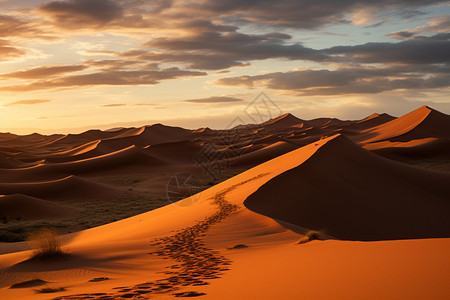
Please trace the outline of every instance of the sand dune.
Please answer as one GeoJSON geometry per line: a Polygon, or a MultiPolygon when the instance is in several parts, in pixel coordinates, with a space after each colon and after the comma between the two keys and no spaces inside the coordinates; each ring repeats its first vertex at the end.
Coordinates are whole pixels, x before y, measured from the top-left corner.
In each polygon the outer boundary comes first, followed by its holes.
{"type": "Polygon", "coordinates": [[[291,151],[298,147],[288,142],[281,141],[283,142],[277,142],[263,148],[235,157],[230,160],[231,165],[235,167],[252,166],[271,159],[291,151]]]}
{"type": "Polygon", "coordinates": [[[17,168],[18,166],[15,162],[5,157],[1,154],[0,155],[0,168],[8,169],[13,168],[17,168]]]}
{"type": "Polygon", "coordinates": [[[448,189],[449,175],[421,170],[383,159],[360,148],[341,135],[337,135],[330,138],[308,161],[268,182],[246,200],[245,205],[251,210],[310,229],[321,230],[337,238],[355,240],[404,239],[409,238],[450,237],[450,190],[448,189]]]}
{"type": "Polygon", "coordinates": [[[302,124],[304,121],[296,117],[289,113],[282,115],[278,117],[265,122],[262,124],[266,130],[275,130],[277,129],[289,127],[302,124]]]}
{"type": "Polygon", "coordinates": [[[51,178],[73,175],[84,174],[95,175],[107,172],[121,172],[125,170],[129,172],[137,172],[154,167],[158,167],[164,164],[162,161],[147,154],[142,150],[132,146],[125,149],[103,155],[81,160],[60,163],[48,164],[41,164],[33,167],[18,169],[11,169],[3,170],[0,174],[0,179],[6,182],[11,182],[23,180],[27,180],[51,178]]]}
{"type": "Polygon", "coordinates": [[[261,124],[242,126],[232,130],[188,130],[159,124],[137,128],[123,128],[108,135],[95,130],[79,135],[57,136],[30,135],[25,137],[4,135],[0,151],[6,160],[21,163],[10,158],[28,158],[30,162],[48,158],[35,167],[0,169],[0,203],[0,212],[7,211],[13,217],[40,218],[71,213],[57,201],[104,201],[118,198],[121,192],[132,190],[147,196],[166,194],[169,180],[177,172],[199,175],[202,170],[192,157],[206,149],[220,158],[228,158],[228,167],[247,170],[206,190],[173,204],[109,224],[62,236],[63,246],[71,255],[61,260],[44,262],[27,261],[30,253],[28,243],[0,243],[0,299],[71,299],[172,298],[181,295],[212,299],[448,299],[450,230],[449,175],[414,168],[376,155],[416,159],[429,155],[448,154],[447,116],[423,106],[416,111],[397,119],[383,114],[370,116],[360,121],[343,121],[331,118],[318,118],[309,123],[288,114],[261,124]],[[39,294],[32,288],[9,289],[11,285],[35,278],[41,279],[45,285],[66,288],[51,295],[39,294]],[[344,241],[330,239],[296,244],[309,229],[323,229],[327,235],[344,241]],[[344,134],[360,143],[372,153],[349,140],[344,134]],[[326,138],[334,133],[343,133],[326,138]]]}
{"type": "Polygon", "coordinates": [[[356,128],[360,130],[362,129],[366,129],[386,123],[395,119],[395,117],[385,113],[380,114],[376,113],[373,114],[355,123],[351,126],[352,129],[356,128]]]}
{"type": "Polygon", "coordinates": [[[145,152],[154,157],[167,162],[174,163],[174,162],[178,163],[191,164],[195,162],[194,159],[196,155],[198,155],[202,148],[199,144],[189,141],[180,141],[182,142],[165,143],[153,145],[144,148],[145,152]]]}
{"type": "Polygon", "coordinates": [[[20,194],[13,194],[11,195],[6,195],[0,196],[0,215],[8,218],[15,219],[19,218],[32,220],[35,219],[64,218],[77,214],[74,208],[44,200],[20,194]]]}
{"type": "Polygon", "coordinates": [[[423,106],[403,116],[373,128],[365,132],[361,140],[363,144],[386,140],[397,141],[406,141],[414,139],[419,139],[431,137],[446,138],[450,138],[450,131],[447,129],[450,128],[450,116],[446,115],[426,106],[423,106]]]}
{"type": "Polygon", "coordinates": [[[406,142],[383,142],[367,144],[365,148],[372,150],[372,152],[384,157],[390,158],[390,159],[402,161],[409,160],[438,159],[450,159],[450,139],[428,138],[423,139],[419,139],[406,142]]]}
{"type": "Polygon", "coordinates": [[[99,200],[106,200],[116,196],[117,192],[113,187],[97,183],[75,176],[70,176],[59,180],[39,182],[21,183],[0,183],[0,194],[6,195],[21,194],[29,196],[48,200],[71,199],[77,199],[81,201],[98,199],[99,200]]]}

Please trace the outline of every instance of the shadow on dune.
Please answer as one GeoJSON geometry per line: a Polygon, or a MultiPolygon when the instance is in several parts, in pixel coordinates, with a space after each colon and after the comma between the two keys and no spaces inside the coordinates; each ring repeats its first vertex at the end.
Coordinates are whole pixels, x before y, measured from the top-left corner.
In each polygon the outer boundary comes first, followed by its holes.
{"type": "Polygon", "coordinates": [[[423,170],[385,159],[359,147],[343,136],[337,135],[329,139],[315,154],[302,164],[277,176],[262,186],[245,200],[244,205],[252,211],[305,228],[317,230],[324,229],[325,233],[340,239],[369,241],[378,240],[450,237],[450,191],[448,187],[450,175],[441,173],[423,170]]]}

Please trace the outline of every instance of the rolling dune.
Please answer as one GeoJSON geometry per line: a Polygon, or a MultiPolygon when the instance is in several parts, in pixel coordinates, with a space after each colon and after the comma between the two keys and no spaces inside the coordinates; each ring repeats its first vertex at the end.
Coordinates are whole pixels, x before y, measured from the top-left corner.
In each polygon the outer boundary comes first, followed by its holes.
{"type": "Polygon", "coordinates": [[[342,239],[355,240],[370,240],[445,237],[450,237],[450,190],[448,189],[449,175],[421,170],[381,158],[359,147],[340,134],[327,139],[325,144],[305,163],[273,179],[247,198],[245,205],[253,211],[306,228],[325,231],[329,235],[342,239]]]}

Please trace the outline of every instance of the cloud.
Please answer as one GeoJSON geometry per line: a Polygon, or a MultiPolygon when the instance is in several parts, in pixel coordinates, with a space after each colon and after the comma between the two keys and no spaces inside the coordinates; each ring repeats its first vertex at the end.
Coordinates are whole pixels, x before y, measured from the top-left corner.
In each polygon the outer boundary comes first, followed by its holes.
{"type": "Polygon", "coordinates": [[[427,32],[440,33],[446,33],[450,32],[450,15],[443,15],[441,16],[436,16],[431,18],[427,21],[427,25],[417,27],[413,29],[408,29],[401,31],[394,32],[387,35],[387,36],[400,39],[405,39],[410,38],[418,34],[427,32]]]}
{"type": "Polygon", "coordinates": [[[429,37],[419,37],[415,39],[408,40],[397,43],[367,43],[362,45],[348,46],[338,46],[323,50],[322,53],[335,57],[336,61],[347,62],[370,63],[414,64],[418,65],[444,63],[450,62],[450,34],[439,34],[429,37]]]}
{"type": "Polygon", "coordinates": [[[102,107],[122,107],[128,105],[126,104],[107,104],[105,105],[100,106],[102,107]]]}
{"type": "Polygon", "coordinates": [[[27,53],[25,51],[12,45],[10,42],[11,41],[0,39],[0,61],[6,61],[18,58],[23,56],[27,53]]]}
{"type": "Polygon", "coordinates": [[[68,1],[55,1],[43,4],[38,9],[39,12],[52,19],[55,23],[55,25],[65,28],[73,28],[77,26],[83,28],[87,26],[97,27],[101,27],[122,16],[123,10],[116,1],[108,0],[70,0],[68,1]]]}
{"type": "Polygon", "coordinates": [[[33,100],[23,100],[12,102],[4,105],[2,105],[6,107],[10,106],[23,105],[31,105],[44,103],[51,102],[51,100],[45,100],[35,99],[33,100]]]}
{"type": "Polygon", "coordinates": [[[225,96],[214,96],[212,97],[195,99],[185,100],[182,102],[194,103],[209,104],[222,103],[241,102],[244,100],[238,98],[225,96]]]}
{"type": "Polygon", "coordinates": [[[29,38],[52,39],[56,37],[39,27],[36,23],[27,20],[21,19],[15,16],[6,15],[2,14],[4,15],[0,15],[0,37],[4,38],[7,37],[13,37],[15,38],[20,37],[29,38]]]}
{"type": "Polygon", "coordinates": [[[332,95],[355,94],[372,94],[401,89],[428,89],[445,88],[450,86],[447,73],[450,71],[448,67],[430,67],[425,69],[422,73],[418,73],[415,68],[399,67],[376,68],[366,68],[362,67],[350,68],[343,68],[335,70],[304,70],[284,72],[277,72],[254,76],[242,76],[219,79],[216,83],[221,85],[230,86],[238,86],[252,88],[258,85],[269,89],[286,91],[298,95],[332,95]]]}
{"type": "Polygon", "coordinates": [[[387,36],[399,39],[406,39],[411,37],[415,35],[415,33],[409,30],[402,30],[404,31],[399,31],[388,34],[387,36]]]}
{"type": "Polygon", "coordinates": [[[220,70],[240,66],[247,66],[249,61],[276,58],[295,60],[301,60],[322,61],[326,60],[327,56],[316,50],[305,47],[298,43],[290,44],[285,43],[292,37],[289,35],[280,33],[254,34],[246,34],[233,31],[228,31],[224,32],[201,32],[193,33],[188,36],[167,37],[152,39],[144,45],[153,50],[146,50],[142,49],[126,51],[115,55],[125,58],[139,60],[144,60],[161,63],[165,62],[180,63],[184,64],[189,68],[204,70],[220,70]]]}
{"type": "Polygon", "coordinates": [[[66,73],[75,72],[83,70],[87,68],[87,66],[81,65],[56,65],[54,66],[45,66],[33,68],[28,69],[11,73],[4,74],[0,74],[0,77],[5,78],[28,79],[41,79],[52,76],[59,75],[66,73]]]}
{"type": "Polygon", "coordinates": [[[80,87],[86,87],[102,85],[118,86],[131,85],[154,85],[163,80],[168,80],[183,77],[203,76],[207,74],[203,72],[182,70],[175,67],[158,70],[152,70],[114,71],[106,70],[87,74],[63,76],[48,80],[39,80],[26,85],[18,85],[1,87],[0,90],[5,91],[21,92],[41,90],[80,87]]]}
{"type": "Polygon", "coordinates": [[[401,0],[397,1],[387,0],[378,0],[374,1],[370,0],[361,1],[357,0],[347,0],[337,1],[333,0],[311,1],[285,0],[274,1],[270,0],[230,0],[226,1],[220,0],[202,0],[193,2],[186,2],[178,1],[178,10],[185,10],[186,14],[190,14],[207,19],[214,16],[231,19],[238,22],[297,28],[312,29],[331,24],[348,23],[348,15],[354,15],[354,21],[360,25],[367,25],[371,18],[369,11],[373,16],[375,11],[381,11],[389,9],[412,9],[447,2],[444,0],[432,0],[428,1],[420,0],[401,0]]]}

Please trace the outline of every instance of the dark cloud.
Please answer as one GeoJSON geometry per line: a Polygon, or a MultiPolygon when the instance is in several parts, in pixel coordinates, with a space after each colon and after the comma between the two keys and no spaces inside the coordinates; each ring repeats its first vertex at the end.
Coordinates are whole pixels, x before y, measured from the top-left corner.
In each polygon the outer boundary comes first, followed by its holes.
{"type": "Polygon", "coordinates": [[[206,104],[213,103],[213,104],[217,103],[221,103],[240,102],[244,100],[238,98],[225,96],[215,96],[211,97],[185,100],[182,102],[195,103],[202,104],[206,104]]]}
{"type": "Polygon", "coordinates": [[[83,70],[87,68],[87,66],[81,65],[58,65],[54,66],[46,66],[33,68],[6,74],[0,74],[0,77],[5,78],[30,79],[40,79],[62,74],[66,73],[75,72],[83,70]]]}
{"type": "Polygon", "coordinates": [[[232,32],[201,32],[192,34],[187,37],[183,36],[170,38],[161,38],[153,39],[144,45],[153,49],[159,49],[164,51],[130,50],[116,55],[141,60],[146,60],[158,62],[169,62],[182,63],[186,65],[190,68],[209,70],[219,70],[239,66],[247,66],[249,61],[256,60],[262,60],[272,58],[278,58],[294,60],[301,60],[322,61],[326,60],[327,56],[316,50],[305,47],[298,43],[292,44],[285,43],[292,37],[290,35],[279,33],[271,33],[259,35],[255,34],[251,35],[230,31],[232,32]]]}
{"type": "Polygon", "coordinates": [[[48,80],[39,80],[27,85],[18,85],[1,87],[0,90],[7,91],[15,91],[20,92],[51,89],[83,87],[105,85],[117,86],[132,85],[154,85],[159,83],[160,81],[174,79],[182,77],[203,76],[207,73],[201,72],[184,70],[174,67],[175,68],[170,68],[152,71],[145,70],[123,71],[106,70],[88,74],[64,76],[48,80]]]}
{"type": "Polygon", "coordinates": [[[105,25],[116,19],[122,17],[123,13],[123,9],[116,1],[108,0],[71,0],[67,1],[55,1],[44,4],[39,7],[38,11],[51,18],[54,20],[56,25],[70,28],[76,26],[83,28],[89,26],[100,27],[105,25]]]}
{"type": "Polygon", "coordinates": [[[402,30],[404,31],[399,31],[388,34],[387,36],[399,39],[406,39],[411,37],[415,35],[415,33],[408,30],[402,30]]]}
{"type": "Polygon", "coordinates": [[[397,1],[387,0],[367,0],[363,1],[355,0],[343,0],[339,1],[331,0],[323,0],[319,1],[309,0],[297,1],[299,0],[230,0],[226,1],[220,0],[203,0],[192,3],[190,2],[185,2],[185,9],[196,12],[198,16],[209,16],[213,15],[241,22],[254,23],[276,26],[280,26],[311,29],[320,27],[329,24],[344,23],[348,22],[347,16],[353,12],[361,10],[367,10],[378,11],[390,9],[397,9],[411,11],[418,8],[435,4],[445,3],[448,1],[442,0],[432,0],[428,1],[420,0],[401,0],[397,1]]]}
{"type": "Polygon", "coordinates": [[[52,100],[47,100],[36,99],[32,100],[22,100],[13,102],[3,105],[4,106],[8,106],[25,105],[29,105],[45,103],[49,102],[52,100]]]}
{"type": "Polygon", "coordinates": [[[432,36],[416,36],[412,39],[395,43],[370,43],[352,46],[339,46],[326,49],[312,49],[297,43],[289,44],[290,35],[275,33],[259,35],[251,35],[235,32],[201,32],[185,37],[169,37],[154,39],[146,43],[152,50],[130,50],[114,55],[130,60],[163,63],[181,63],[192,69],[207,70],[221,70],[233,67],[246,66],[252,61],[270,59],[301,60],[325,63],[391,64],[415,64],[420,65],[440,63],[448,63],[450,56],[450,42],[448,33],[442,33],[432,36]]]}
{"type": "Polygon", "coordinates": [[[371,63],[417,64],[418,65],[426,64],[445,63],[450,63],[450,34],[441,34],[431,37],[423,37],[415,39],[403,41],[398,43],[369,43],[361,45],[351,46],[338,46],[323,50],[322,53],[330,55],[335,57],[337,61],[346,62],[371,63]]]}
{"type": "Polygon", "coordinates": [[[413,29],[408,29],[401,31],[394,32],[386,36],[388,36],[400,39],[405,39],[415,37],[420,34],[428,32],[441,33],[435,35],[434,38],[443,36],[450,31],[450,15],[444,15],[442,16],[436,16],[431,18],[427,20],[427,25],[420,26],[413,29]]]}
{"type": "Polygon", "coordinates": [[[270,73],[262,75],[252,76],[244,76],[224,78],[217,81],[218,84],[230,86],[241,86],[251,88],[258,84],[270,89],[290,91],[298,95],[336,95],[362,93],[373,94],[388,91],[402,89],[430,89],[448,87],[450,86],[450,80],[448,76],[450,72],[450,68],[444,67],[436,66],[435,71],[432,66],[428,68],[421,73],[413,68],[401,67],[373,68],[345,68],[334,70],[307,70],[270,73]]]}

